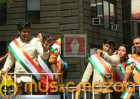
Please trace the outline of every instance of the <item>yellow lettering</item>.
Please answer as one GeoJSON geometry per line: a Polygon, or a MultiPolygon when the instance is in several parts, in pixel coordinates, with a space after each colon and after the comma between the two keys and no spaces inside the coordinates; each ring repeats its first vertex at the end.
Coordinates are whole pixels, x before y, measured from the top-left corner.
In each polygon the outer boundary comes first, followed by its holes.
{"type": "MultiPolygon", "coordinates": [[[[81,92],[81,86],[83,86],[83,91],[86,92],[86,85],[90,86],[92,85],[88,82],[80,82],[78,85],[78,92],[81,92]]],[[[88,91],[91,92],[91,88],[89,86],[88,90],[89,89],[88,91]]]]}
{"type": "Polygon", "coordinates": [[[109,89],[113,83],[114,82],[103,82],[104,84],[108,84],[108,85],[104,90],[103,88],[103,92],[113,92],[113,90],[109,89]]]}
{"type": "Polygon", "coordinates": [[[51,89],[52,88],[51,92],[57,92],[58,90],[58,86],[55,86],[55,84],[59,83],[55,81],[52,81],[50,84],[51,89]]]}
{"type": "Polygon", "coordinates": [[[66,85],[66,90],[69,92],[73,92],[74,90],[75,89],[71,89],[71,90],[68,88],[70,84],[73,85],[75,85],[75,83],[71,81],[72,82],[68,82],[66,85]]]}
{"type": "Polygon", "coordinates": [[[64,86],[63,84],[60,84],[59,92],[60,90],[60,92],[64,92],[65,91],[64,86]]]}
{"type": "Polygon", "coordinates": [[[96,92],[102,92],[102,84],[99,82],[94,82],[92,85],[92,90],[96,92]],[[95,89],[95,85],[99,85],[99,88],[97,89],[95,89]]]}
{"type": "Polygon", "coordinates": [[[135,92],[135,84],[132,82],[127,82],[127,85],[126,83],[125,87],[128,93],[129,92],[135,92]],[[132,85],[132,86],[129,90],[127,87],[128,85],[132,85]]]}
{"type": "Polygon", "coordinates": [[[113,87],[116,92],[124,92],[124,86],[122,82],[117,82],[113,85],[115,86],[113,87]],[[120,87],[118,86],[117,88],[117,85],[120,85],[120,87]]]}
{"type": "Polygon", "coordinates": [[[37,84],[34,82],[26,82],[24,85],[24,92],[27,92],[28,86],[29,84],[29,92],[32,92],[32,87],[34,84],[35,87],[34,88],[35,90],[33,91],[37,92],[37,84]]]}
{"type": "Polygon", "coordinates": [[[44,89],[41,88],[41,82],[39,82],[38,85],[39,91],[42,92],[47,92],[49,88],[49,82],[46,82],[46,88],[44,89]]]}

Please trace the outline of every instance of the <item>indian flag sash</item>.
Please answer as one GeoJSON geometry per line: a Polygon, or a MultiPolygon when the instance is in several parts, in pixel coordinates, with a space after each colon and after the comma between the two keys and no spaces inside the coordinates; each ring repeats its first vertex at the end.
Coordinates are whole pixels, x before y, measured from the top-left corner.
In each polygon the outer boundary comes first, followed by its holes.
{"type": "Polygon", "coordinates": [[[61,51],[61,38],[59,38],[59,39],[55,41],[53,45],[51,46],[50,51],[56,54],[59,54],[61,51]]]}
{"type": "Polygon", "coordinates": [[[116,67],[114,74],[115,72],[115,76],[117,80],[122,81],[123,81],[124,75],[125,75],[125,71],[123,67],[122,68],[121,64],[117,64],[119,65],[116,67]]]}
{"type": "MultiPolygon", "coordinates": [[[[38,59],[37,59],[42,69],[47,73],[52,73],[52,72],[48,66],[49,66],[49,63],[44,59],[43,59],[39,56],[38,55],[38,59]]],[[[48,79],[52,81],[53,81],[53,74],[48,74],[48,79]]]]}
{"type": "MultiPolygon", "coordinates": [[[[130,98],[132,94],[132,92],[127,92],[127,90],[125,89],[121,96],[121,98],[126,99],[130,99],[130,98]]],[[[130,90],[133,88],[131,87],[127,88],[130,90]]]]}
{"type": "Polygon", "coordinates": [[[134,68],[133,73],[135,73],[135,71],[136,71],[140,73],[140,60],[134,56],[130,56],[132,57],[128,60],[131,64],[130,65],[134,68]]]}
{"type": "Polygon", "coordinates": [[[101,76],[102,78],[104,74],[107,73],[111,73],[110,69],[108,67],[101,58],[102,57],[100,57],[96,54],[92,55],[92,56],[88,58],[92,65],[97,71],[101,76]]]}
{"type": "MultiPolygon", "coordinates": [[[[43,73],[42,72],[40,69],[34,62],[26,52],[25,52],[16,39],[14,39],[8,46],[8,48],[16,59],[24,68],[28,73],[43,73]]],[[[37,82],[41,79],[41,75],[39,74],[34,74],[33,77],[33,79],[37,82]]]]}

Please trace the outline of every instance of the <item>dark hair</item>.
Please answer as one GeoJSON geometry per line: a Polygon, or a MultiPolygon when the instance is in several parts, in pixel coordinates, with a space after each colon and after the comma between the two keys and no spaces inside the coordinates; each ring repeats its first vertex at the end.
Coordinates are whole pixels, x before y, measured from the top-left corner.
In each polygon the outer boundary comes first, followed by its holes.
{"type": "Polygon", "coordinates": [[[47,38],[48,37],[50,37],[50,34],[49,33],[44,31],[40,31],[39,33],[41,33],[43,40],[43,44],[47,38]]]}
{"type": "Polygon", "coordinates": [[[140,36],[137,36],[133,38],[133,40],[139,38],[140,40],[140,36]]]}
{"type": "Polygon", "coordinates": [[[115,44],[115,41],[109,38],[105,38],[107,39],[104,39],[104,43],[102,44],[109,44],[113,45],[114,48],[115,44]]]}
{"type": "MultiPolygon", "coordinates": [[[[126,48],[126,56],[125,60],[128,60],[129,56],[128,58],[129,50],[129,49],[128,45],[124,44],[121,44],[119,47],[122,46],[126,48]]],[[[118,49],[119,49],[120,48],[118,48],[118,49]]]]}
{"type": "MultiPolygon", "coordinates": [[[[126,53],[129,54],[129,49],[128,45],[124,44],[121,44],[119,47],[122,46],[126,48],[126,53]]],[[[120,48],[118,48],[118,49],[119,49],[120,48]]]]}
{"type": "Polygon", "coordinates": [[[30,28],[30,23],[26,22],[21,22],[17,25],[19,26],[17,27],[20,32],[23,28],[30,28]]]}

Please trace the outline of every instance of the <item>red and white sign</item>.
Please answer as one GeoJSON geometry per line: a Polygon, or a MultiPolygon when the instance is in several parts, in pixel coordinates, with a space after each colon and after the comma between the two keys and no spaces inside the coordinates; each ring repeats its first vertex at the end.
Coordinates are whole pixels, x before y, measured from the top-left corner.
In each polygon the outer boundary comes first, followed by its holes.
{"type": "Polygon", "coordinates": [[[86,55],[86,35],[80,34],[65,34],[64,37],[64,57],[85,57],[86,55]]]}

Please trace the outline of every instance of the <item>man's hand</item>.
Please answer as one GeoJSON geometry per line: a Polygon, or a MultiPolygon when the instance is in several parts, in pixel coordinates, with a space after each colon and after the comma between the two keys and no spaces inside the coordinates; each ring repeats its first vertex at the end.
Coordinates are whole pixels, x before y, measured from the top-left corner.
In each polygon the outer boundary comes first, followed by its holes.
{"type": "Polygon", "coordinates": [[[96,54],[100,56],[102,56],[102,53],[103,51],[99,49],[97,49],[96,54]]]}
{"type": "Polygon", "coordinates": [[[117,49],[114,53],[114,54],[118,54],[118,50],[117,49]]]}
{"type": "Polygon", "coordinates": [[[123,84],[126,85],[127,83],[127,81],[123,81],[123,84]]]}
{"type": "Polygon", "coordinates": [[[0,75],[6,74],[5,73],[5,71],[1,70],[0,69],[1,74],[0,75]]]}
{"type": "Polygon", "coordinates": [[[52,37],[48,37],[43,45],[44,51],[46,52],[51,48],[49,47],[53,44],[53,40],[52,37]]]}

